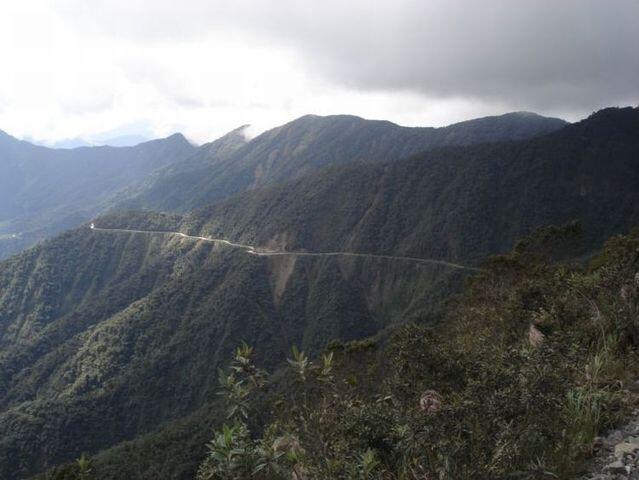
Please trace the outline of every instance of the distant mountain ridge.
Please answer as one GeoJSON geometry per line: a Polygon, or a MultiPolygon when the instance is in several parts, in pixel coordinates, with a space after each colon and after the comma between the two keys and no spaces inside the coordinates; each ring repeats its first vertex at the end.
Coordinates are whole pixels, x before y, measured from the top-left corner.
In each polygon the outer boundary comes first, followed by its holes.
{"type": "Polygon", "coordinates": [[[49,148],[58,149],[71,149],[83,147],[108,146],[117,147],[126,147],[135,146],[152,140],[153,139],[140,135],[120,135],[115,137],[88,140],[83,138],[73,138],[55,141],[51,143],[39,142],[33,142],[35,143],[49,148]]]}
{"type": "Polygon", "coordinates": [[[467,145],[499,141],[520,140],[552,132],[567,125],[563,120],[521,112],[467,121],[441,128],[423,127],[402,127],[387,121],[368,120],[349,115],[318,116],[306,115],[284,125],[265,132],[248,142],[234,144],[236,150],[221,156],[201,149],[198,153],[199,163],[189,162],[184,170],[179,166],[161,171],[154,179],[116,203],[118,209],[135,209],[166,210],[184,212],[243,191],[298,177],[327,166],[344,164],[355,161],[387,161],[400,159],[423,151],[450,145],[467,145]]]}
{"type": "Polygon", "coordinates": [[[247,141],[244,125],[217,140],[195,148],[180,134],[130,147],[82,147],[70,149],[52,149],[20,141],[4,133],[0,137],[0,188],[5,188],[0,194],[0,258],[5,257],[57,232],[73,227],[100,212],[144,209],[185,212],[243,191],[298,177],[315,170],[360,160],[386,161],[399,159],[422,151],[447,145],[463,145],[502,140],[516,140],[546,133],[566,125],[564,121],[531,114],[515,113],[464,122],[441,128],[407,128],[385,121],[371,121],[348,115],[322,117],[308,115],[247,141]]]}
{"type": "Polygon", "coordinates": [[[594,244],[639,222],[639,110],[635,108],[601,110],[587,119],[544,136],[522,141],[442,148],[397,161],[357,163],[332,168],[269,188],[242,194],[192,213],[184,223],[184,230],[214,236],[224,235],[231,240],[254,245],[278,244],[280,248],[407,255],[455,261],[473,261],[510,248],[516,239],[539,226],[582,220],[590,242],[594,244]]]}
{"type": "Polygon", "coordinates": [[[181,134],[175,134],[164,139],[154,140],[131,147],[81,147],[73,149],[52,149],[16,139],[0,131],[0,234],[17,235],[6,239],[0,239],[0,258],[27,246],[51,234],[73,227],[90,218],[103,208],[102,203],[119,190],[145,178],[158,168],[186,159],[196,150],[181,134]]]}

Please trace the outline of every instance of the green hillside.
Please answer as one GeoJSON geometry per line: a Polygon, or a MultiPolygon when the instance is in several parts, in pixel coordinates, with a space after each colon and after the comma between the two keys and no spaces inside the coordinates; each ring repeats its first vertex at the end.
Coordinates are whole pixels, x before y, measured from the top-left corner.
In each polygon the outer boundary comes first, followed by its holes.
{"type": "MultiPolygon", "coordinates": [[[[220,378],[231,378],[243,385],[247,395],[241,404],[246,416],[235,413],[227,418],[228,407],[235,405],[232,389],[217,387],[226,394],[210,400],[193,413],[154,432],[105,451],[90,459],[91,478],[182,479],[224,478],[285,479],[300,471],[312,478],[360,478],[363,471],[368,479],[412,479],[424,475],[456,479],[573,478],[584,471],[597,433],[627,417],[636,401],[637,352],[639,285],[637,277],[639,232],[612,238],[586,267],[570,256],[579,239],[579,229],[543,229],[520,241],[512,253],[491,258],[449,307],[444,321],[430,328],[414,324],[393,326],[365,341],[331,343],[322,358],[291,352],[288,365],[268,374],[269,362],[263,360],[264,350],[257,346],[252,353],[241,347],[229,356],[233,364],[220,378]]],[[[70,464],[49,473],[55,480],[81,478],[79,464],[70,464]]]]}
{"type": "Polygon", "coordinates": [[[247,346],[238,346],[231,368],[221,375],[220,390],[230,415],[211,437],[196,479],[229,478],[284,479],[303,473],[309,478],[342,478],[395,479],[438,478],[467,480],[490,479],[572,479],[584,472],[598,432],[629,416],[636,400],[639,287],[639,232],[614,238],[586,269],[565,258],[576,231],[546,228],[518,245],[514,252],[490,260],[451,307],[445,321],[433,329],[414,325],[398,327],[368,341],[334,345],[320,358],[312,359],[293,349],[287,366],[270,378],[247,346]],[[244,390],[241,404],[237,400],[235,384],[244,390]],[[232,462],[225,461],[224,452],[231,452],[232,462]]]}
{"type": "MultiPolygon", "coordinates": [[[[452,428],[451,417],[475,422],[480,445],[498,445],[500,432],[517,437],[507,426],[538,390],[516,390],[518,377],[538,382],[521,361],[527,353],[521,341],[533,318],[559,356],[540,350],[533,365],[554,365],[559,376],[549,401],[568,408],[557,399],[582,385],[583,378],[570,370],[568,358],[588,365],[591,349],[570,351],[571,345],[595,345],[597,328],[578,329],[587,318],[586,304],[572,304],[572,279],[596,290],[608,282],[613,290],[602,290],[602,309],[615,309],[614,289],[628,282],[634,265],[634,236],[616,241],[588,272],[579,265],[609,237],[639,223],[639,110],[606,109],[581,122],[537,138],[511,142],[435,149],[409,158],[333,166],[271,186],[246,191],[186,215],[145,212],[114,213],[93,220],[99,230],[83,225],[0,263],[0,477],[12,480],[32,476],[88,453],[93,459],[98,478],[193,478],[207,451],[205,444],[226,419],[216,370],[227,365],[240,342],[255,346],[254,363],[275,373],[272,390],[256,393],[248,426],[258,438],[265,432],[262,427],[295,410],[304,387],[281,368],[293,344],[315,361],[328,347],[336,351],[337,407],[323,425],[339,433],[336,450],[325,451],[336,463],[336,478],[343,478],[370,447],[386,472],[400,470],[401,440],[388,434],[405,424],[419,432],[414,401],[430,385],[452,402],[441,422],[423,428],[452,428]],[[474,272],[450,266],[376,257],[253,255],[243,249],[175,235],[177,231],[238,241],[276,252],[356,252],[448,260],[481,268],[460,305],[449,302],[474,272]],[[476,373],[492,383],[490,365],[506,382],[494,390],[515,406],[510,411],[498,402],[484,419],[478,412],[485,386],[465,382],[476,373]],[[541,226],[567,224],[566,229],[547,228],[519,243],[512,255],[485,264],[487,256],[510,250],[521,237],[541,226]],[[405,356],[393,361],[404,346],[417,357],[415,368],[405,356]],[[377,404],[390,394],[398,416],[377,404]],[[431,361],[442,362],[442,377],[432,369],[431,361]],[[383,442],[370,430],[382,428],[383,442]],[[442,347],[431,352],[429,341],[442,347]]],[[[554,470],[560,467],[549,451],[562,445],[553,430],[571,417],[535,416],[532,412],[521,435],[544,427],[551,430],[525,451],[494,464],[488,447],[469,452],[465,430],[456,430],[461,445],[437,444],[419,438],[415,448],[430,448],[435,458],[412,457],[427,472],[440,474],[439,458],[459,454],[459,478],[483,478],[492,467],[501,474],[524,467],[540,454],[554,470]]],[[[275,428],[298,436],[308,454],[303,467],[326,479],[316,441],[331,430],[300,432],[295,415],[275,428]]],[[[604,328],[614,333],[614,360],[605,378],[611,382],[619,376],[613,365],[634,358],[624,348],[629,317],[607,319],[604,328]]],[[[223,164],[243,150],[236,133],[227,139],[230,147],[214,161],[223,164]]],[[[607,414],[588,426],[590,434],[614,419],[607,414]]],[[[324,394],[312,385],[307,397],[322,399],[324,394]]],[[[309,414],[321,407],[311,402],[303,408],[309,414]]],[[[186,160],[194,165],[209,161],[204,157],[186,160]]],[[[74,475],[74,465],[56,473],[74,475]]],[[[570,457],[575,465],[584,455],[570,457]]]]}
{"type": "MultiPolygon", "coordinates": [[[[465,273],[444,267],[397,264],[390,261],[354,259],[269,259],[250,256],[244,252],[159,234],[154,235],[94,232],[85,227],[65,234],[0,264],[0,432],[0,462],[2,478],[19,478],[86,452],[92,453],[150,431],[167,422],[189,414],[215,398],[216,368],[223,365],[240,338],[261,346],[261,361],[274,367],[293,343],[317,353],[335,338],[348,340],[371,335],[400,316],[419,318],[446,292],[455,288],[465,273]],[[11,458],[23,459],[18,465],[11,458]]],[[[146,223],[158,229],[159,222],[146,223]]]]}
{"type": "Polygon", "coordinates": [[[472,263],[494,253],[508,250],[518,238],[539,227],[579,220],[584,227],[586,248],[597,248],[612,233],[621,233],[639,222],[639,108],[602,110],[585,120],[548,135],[526,141],[440,149],[395,162],[354,164],[333,168],[273,187],[243,194],[198,211],[185,218],[183,231],[197,232],[254,245],[293,250],[387,253],[472,263]]]}

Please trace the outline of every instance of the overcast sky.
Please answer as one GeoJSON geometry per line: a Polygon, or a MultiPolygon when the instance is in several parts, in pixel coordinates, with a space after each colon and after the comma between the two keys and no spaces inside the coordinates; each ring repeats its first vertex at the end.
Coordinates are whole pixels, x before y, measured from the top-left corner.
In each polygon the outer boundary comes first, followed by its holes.
{"type": "Polygon", "coordinates": [[[99,0],[2,0],[0,7],[0,128],[16,136],[51,142],[73,137],[94,138],[99,135],[138,134],[156,138],[179,130],[198,143],[208,141],[242,124],[251,123],[258,132],[308,113],[325,114],[346,113],[388,119],[404,125],[437,126],[485,115],[524,110],[576,120],[608,105],[638,105],[639,99],[639,0],[99,0]]]}

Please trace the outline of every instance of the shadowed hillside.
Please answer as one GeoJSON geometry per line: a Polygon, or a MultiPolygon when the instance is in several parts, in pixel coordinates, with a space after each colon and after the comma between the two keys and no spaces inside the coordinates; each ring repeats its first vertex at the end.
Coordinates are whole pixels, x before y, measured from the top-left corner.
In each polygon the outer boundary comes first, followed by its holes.
{"type": "Polygon", "coordinates": [[[441,128],[407,128],[385,121],[372,121],[345,115],[323,117],[308,115],[280,127],[265,132],[231,154],[221,157],[216,153],[201,152],[200,160],[188,163],[188,168],[167,168],[136,192],[128,192],[128,198],[123,198],[118,208],[147,208],[153,210],[175,210],[183,212],[248,189],[253,189],[284,180],[299,177],[326,166],[341,165],[355,161],[390,161],[406,157],[422,151],[449,145],[469,145],[487,142],[525,139],[553,131],[567,124],[562,120],[525,113],[513,113],[500,116],[477,119],[441,128]]]}
{"type": "Polygon", "coordinates": [[[623,232],[639,222],[639,109],[627,108],[602,110],[585,120],[548,135],[526,141],[440,149],[395,162],[356,164],[333,168],[268,189],[247,193],[198,211],[186,217],[182,229],[256,245],[277,246],[282,249],[318,251],[348,251],[404,255],[464,262],[471,262],[510,248],[517,238],[541,226],[579,220],[583,223],[586,246],[592,248],[601,244],[610,233],[623,232]]]}
{"type": "Polygon", "coordinates": [[[155,170],[175,162],[180,162],[192,154],[195,149],[180,133],[164,139],[151,141],[132,147],[85,147],[73,149],[51,149],[20,141],[0,131],[0,258],[5,257],[53,234],[78,225],[104,209],[103,203],[120,189],[142,180],[155,170]]]}

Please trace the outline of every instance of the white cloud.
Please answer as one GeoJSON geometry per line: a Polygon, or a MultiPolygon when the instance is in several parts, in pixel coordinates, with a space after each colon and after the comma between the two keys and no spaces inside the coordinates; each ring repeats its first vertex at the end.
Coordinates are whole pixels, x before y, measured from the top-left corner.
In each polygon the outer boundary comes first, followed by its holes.
{"type": "Polygon", "coordinates": [[[240,125],[251,122],[255,131],[281,124],[303,114],[351,113],[370,118],[385,118],[405,125],[439,125],[478,116],[522,109],[539,109],[541,113],[577,118],[610,101],[635,101],[638,62],[630,46],[638,34],[626,17],[637,5],[625,0],[606,1],[607,9],[588,1],[567,0],[550,10],[558,2],[495,0],[480,2],[396,0],[365,1],[239,0],[16,0],[3,3],[0,27],[0,127],[10,133],[49,141],[129,128],[145,125],[151,134],[159,136],[181,131],[198,142],[208,141],[240,125]],[[608,55],[612,46],[617,46],[617,56],[608,55]]]}

